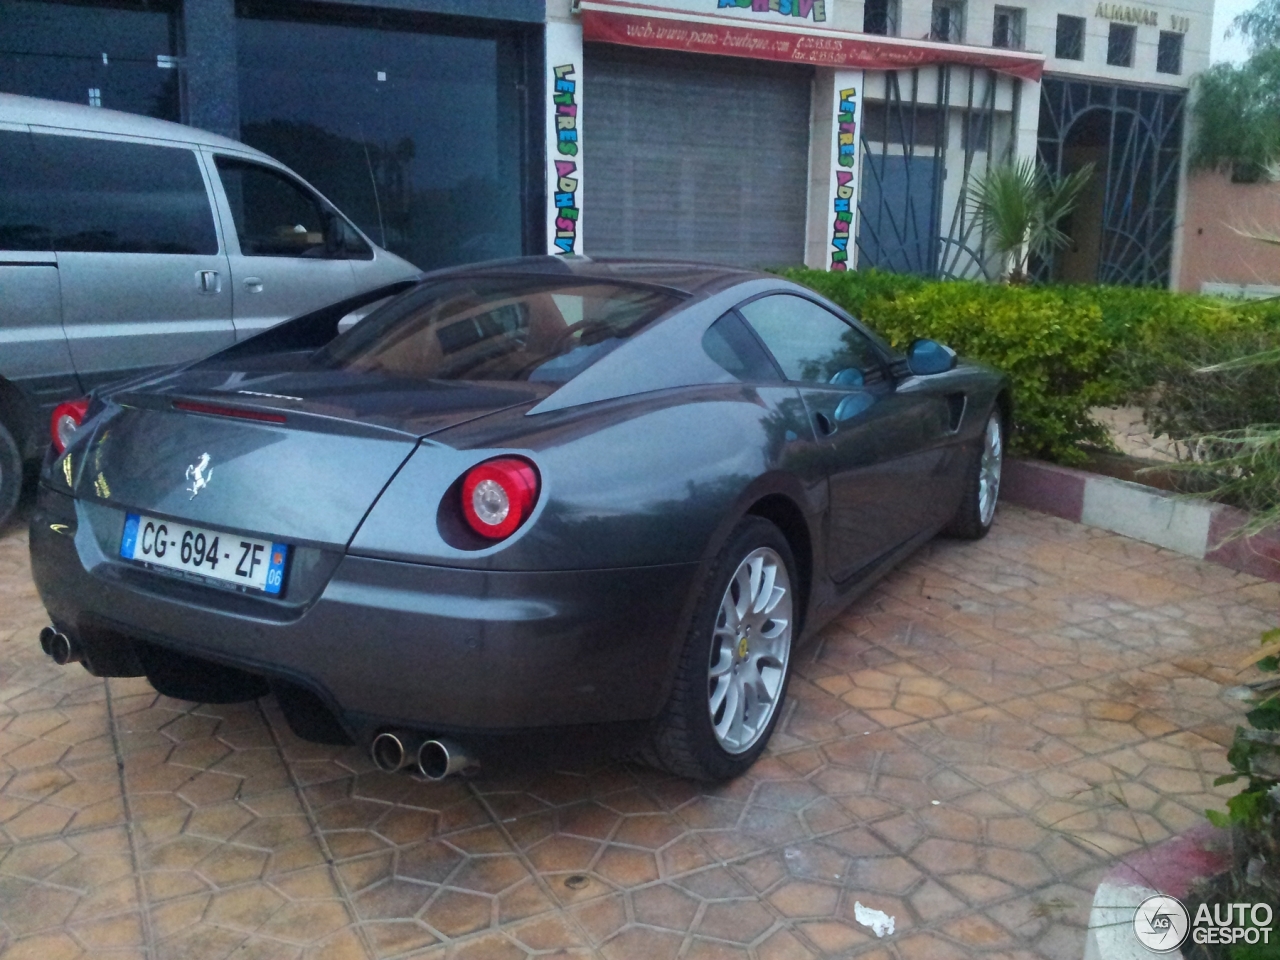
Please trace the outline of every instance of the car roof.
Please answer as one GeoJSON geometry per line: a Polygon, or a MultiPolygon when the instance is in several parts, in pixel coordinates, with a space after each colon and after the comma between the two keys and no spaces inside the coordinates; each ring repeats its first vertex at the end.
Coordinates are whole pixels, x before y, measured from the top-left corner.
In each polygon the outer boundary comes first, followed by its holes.
{"type": "Polygon", "coordinates": [[[264,154],[232,139],[185,125],[110,109],[10,94],[0,93],[0,121],[97,133],[125,135],[226,148],[266,158],[264,154]]]}
{"type": "Polygon", "coordinates": [[[481,276],[525,276],[567,279],[572,277],[587,280],[604,280],[661,286],[699,299],[747,281],[761,279],[779,279],[766,273],[726,265],[668,260],[633,258],[600,258],[571,255],[567,256],[533,256],[483,262],[435,271],[424,276],[423,281],[481,276]]]}

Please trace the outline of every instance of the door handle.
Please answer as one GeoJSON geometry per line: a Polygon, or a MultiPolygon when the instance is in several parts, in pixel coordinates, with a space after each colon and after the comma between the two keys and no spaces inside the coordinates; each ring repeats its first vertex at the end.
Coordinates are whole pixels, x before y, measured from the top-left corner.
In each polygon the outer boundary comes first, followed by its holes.
{"type": "Polygon", "coordinates": [[[220,292],[221,288],[220,273],[214,270],[201,270],[196,272],[197,283],[199,292],[203,294],[216,294],[220,292]]]}
{"type": "Polygon", "coordinates": [[[814,416],[815,423],[820,434],[824,436],[829,436],[835,432],[836,426],[832,419],[822,412],[816,412],[814,416]]]}
{"type": "Polygon", "coordinates": [[[261,278],[255,276],[244,278],[244,286],[251,292],[261,292],[263,288],[263,282],[261,278]]]}

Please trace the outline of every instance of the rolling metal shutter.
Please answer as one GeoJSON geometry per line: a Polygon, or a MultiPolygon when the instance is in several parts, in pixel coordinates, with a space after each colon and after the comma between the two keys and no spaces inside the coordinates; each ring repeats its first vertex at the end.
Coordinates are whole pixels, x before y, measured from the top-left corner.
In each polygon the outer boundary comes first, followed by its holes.
{"type": "Polygon", "coordinates": [[[584,196],[583,252],[592,256],[674,257],[755,267],[801,264],[804,256],[812,70],[804,67],[707,55],[689,55],[596,44],[587,46],[584,67],[584,196]]]}

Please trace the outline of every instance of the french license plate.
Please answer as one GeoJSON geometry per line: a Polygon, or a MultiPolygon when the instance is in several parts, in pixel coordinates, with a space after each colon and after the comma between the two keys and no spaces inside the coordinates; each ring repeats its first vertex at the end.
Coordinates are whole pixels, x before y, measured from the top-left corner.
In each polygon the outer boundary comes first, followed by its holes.
{"type": "Polygon", "coordinates": [[[121,557],[228,583],[274,595],[281,592],[288,545],[240,536],[235,534],[186,525],[136,514],[127,514],[120,550],[121,557]]]}

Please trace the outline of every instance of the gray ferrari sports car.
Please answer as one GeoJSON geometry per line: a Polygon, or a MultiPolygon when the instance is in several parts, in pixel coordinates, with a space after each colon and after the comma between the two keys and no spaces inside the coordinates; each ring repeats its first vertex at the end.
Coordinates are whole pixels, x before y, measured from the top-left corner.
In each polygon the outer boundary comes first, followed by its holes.
{"type": "Polygon", "coordinates": [[[378,765],[439,778],[477,763],[499,744],[588,733],[680,775],[711,780],[737,776],[759,756],[779,720],[795,649],[880,574],[938,532],[981,538],[993,521],[1011,400],[1004,377],[923,339],[900,355],[832,303],[779,277],[710,265],[532,257],[446,270],[299,317],[200,361],[114,386],[58,409],[29,534],[34,576],[52,622],[40,635],[47,654],[101,676],[146,676],[160,693],[209,703],[251,699],[272,691],[293,730],[310,740],[368,744],[378,765]],[[352,327],[341,321],[356,309],[390,297],[352,327]]]}

